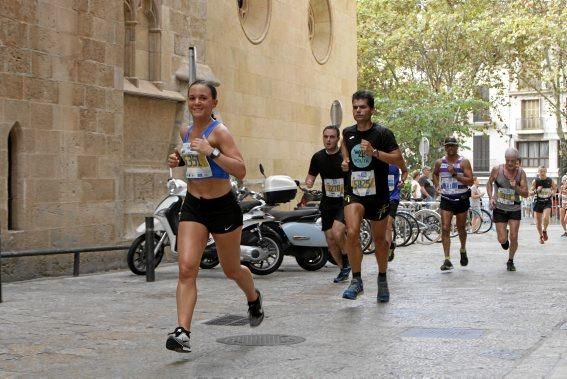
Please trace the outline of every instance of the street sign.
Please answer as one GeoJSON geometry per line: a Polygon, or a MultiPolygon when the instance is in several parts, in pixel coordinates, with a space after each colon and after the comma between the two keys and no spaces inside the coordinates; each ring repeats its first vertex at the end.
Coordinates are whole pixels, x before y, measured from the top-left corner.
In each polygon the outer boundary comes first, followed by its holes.
{"type": "Polygon", "coordinates": [[[342,120],[343,113],[342,109],[342,105],[340,101],[335,99],[332,103],[330,111],[331,124],[335,126],[340,127],[342,120]]]}
{"type": "Polygon", "coordinates": [[[424,156],[428,154],[429,152],[429,141],[427,137],[422,137],[422,138],[419,145],[419,149],[420,155],[424,156]]]}

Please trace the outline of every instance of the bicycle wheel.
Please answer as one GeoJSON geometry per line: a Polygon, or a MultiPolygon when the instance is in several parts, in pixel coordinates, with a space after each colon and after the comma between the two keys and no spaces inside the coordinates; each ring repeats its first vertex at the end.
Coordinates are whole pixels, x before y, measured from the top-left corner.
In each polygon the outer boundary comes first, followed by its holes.
{"type": "Polygon", "coordinates": [[[423,209],[415,213],[415,217],[419,225],[421,238],[420,239],[420,243],[425,244],[431,244],[436,242],[440,239],[441,235],[441,219],[440,215],[436,212],[428,209],[423,209]]]}
{"type": "Polygon", "coordinates": [[[493,222],[492,215],[490,212],[485,209],[481,209],[481,217],[482,223],[481,221],[480,226],[477,232],[478,233],[480,234],[485,233],[491,230],[493,226],[493,222]]]}
{"type": "Polygon", "coordinates": [[[397,214],[394,223],[394,241],[398,247],[402,246],[406,246],[412,237],[412,227],[411,223],[407,217],[403,214],[397,214]]]}
{"type": "Polygon", "coordinates": [[[404,211],[400,211],[402,212],[398,212],[398,215],[403,215],[409,222],[411,226],[411,234],[410,238],[404,246],[408,246],[414,244],[416,241],[420,233],[419,223],[415,217],[411,213],[404,211]]]}
{"type": "Polygon", "coordinates": [[[482,217],[480,211],[471,208],[468,213],[467,222],[467,233],[470,234],[477,233],[480,228],[482,224],[482,217]],[[470,219],[470,224],[469,222],[470,219]]]}

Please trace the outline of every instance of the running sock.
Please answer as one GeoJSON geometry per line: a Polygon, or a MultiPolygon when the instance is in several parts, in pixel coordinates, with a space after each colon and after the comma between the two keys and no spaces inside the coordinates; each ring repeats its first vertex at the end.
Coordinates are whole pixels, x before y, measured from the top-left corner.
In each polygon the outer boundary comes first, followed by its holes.
{"type": "Polygon", "coordinates": [[[505,250],[507,250],[508,249],[510,244],[509,245],[509,240],[506,240],[506,242],[501,244],[502,248],[505,250]]]}
{"type": "Polygon", "coordinates": [[[352,272],[352,275],[353,279],[360,279],[361,281],[361,272],[352,272]]]}
{"type": "Polygon", "coordinates": [[[396,247],[395,243],[393,242],[391,242],[390,247],[391,250],[394,250],[396,247]]]}
{"type": "Polygon", "coordinates": [[[248,304],[248,306],[255,305],[253,304],[258,304],[260,301],[260,293],[259,295],[258,291],[256,291],[258,294],[258,296],[256,300],[252,302],[247,302],[248,304]]]}
{"type": "Polygon", "coordinates": [[[379,272],[378,275],[378,281],[383,282],[381,281],[386,281],[387,277],[386,272],[383,273],[379,272]]]}
{"type": "Polygon", "coordinates": [[[343,267],[345,267],[350,266],[348,258],[348,254],[344,254],[342,255],[343,267]]]}

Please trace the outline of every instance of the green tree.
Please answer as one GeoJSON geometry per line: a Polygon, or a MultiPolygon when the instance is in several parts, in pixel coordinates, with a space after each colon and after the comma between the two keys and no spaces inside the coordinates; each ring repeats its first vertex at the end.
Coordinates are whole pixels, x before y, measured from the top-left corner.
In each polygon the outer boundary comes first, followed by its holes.
{"type": "Polygon", "coordinates": [[[567,121],[567,34],[564,29],[567,24],[567,0],[508,0],[508,8],[502,20],[499,40],[502,44],[504,55],[503,60],[512,80],[518,83],[521,88],[529,88],[543,98],[548,105],[556,121],[556,130],[560,140],[560,175],[567,171],[567,145],[563,128],[567,121]]]}
{"type": "Polygon", "coordinates": [[[371,89],[376,93],[378,117],[395,131],[409,161],[416,163],[417,146],[422,135],[430,138],[432,148],[431,159],[436,158],[434,150],[446,135],[469,136],[476,130],[468,122],[470,113],[484,109],[491,105],[477,97],[479,87],[503,88],[501,78],[497,69],[502,57],[500,46],[494,38],[493,30],[497,27],[501,0],[358,0],[358,45],[359,87],[371,89]]]}

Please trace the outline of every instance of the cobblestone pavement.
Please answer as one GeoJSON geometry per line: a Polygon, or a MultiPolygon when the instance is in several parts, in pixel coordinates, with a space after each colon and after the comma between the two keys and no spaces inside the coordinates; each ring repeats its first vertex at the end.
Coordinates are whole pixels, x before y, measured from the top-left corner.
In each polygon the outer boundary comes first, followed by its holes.
{"type": "Polygon", "coordinates": [[[515,260],[518,272],[506,272],[506,258],[493,233],[470,236],[468,248],[471,263],[465,268],[459,267],[457,239],[452,239],[455,270],[441,274],[442,252],[440,244],[400,248],[390,267],[389,279],[392,296],[389,304],[376,304],[376,266],[373,256],[365,256],[363,270],[365,293],[355,301],[340,299],[346,284],[330,283],[337,270],[330,265],[316,272],[305,272],[288,256],[278,273],[256,279],[258,288],[263,289],[266,318],[260,327],[208,325],[204,323],[224,315],[246,316],[245,298],[236,286],[225,279],[221,269],[202,270],[199,279],[199,297],[192,330],[192,354],[178,354],[165,350],[166,334],[176,326],[175,295],[177,268],[172,264],[157,268],[155,283],[146,283],[145,279],[124,271],[76,277],[63,277],[4,284],[4,303],[0,304],[0,377],[197,377],[523,377],[567,378],[567,238],[560,238],[560,226],[550,227],[550,240],[544,245],[538,244],[535,227],[528,222],[521,229],[519,251],[515,260]],[[292,345],[268,346],[236,346],[216,342],[220,338],[259,334],[295,336],[306,340],[292,345]]]}

